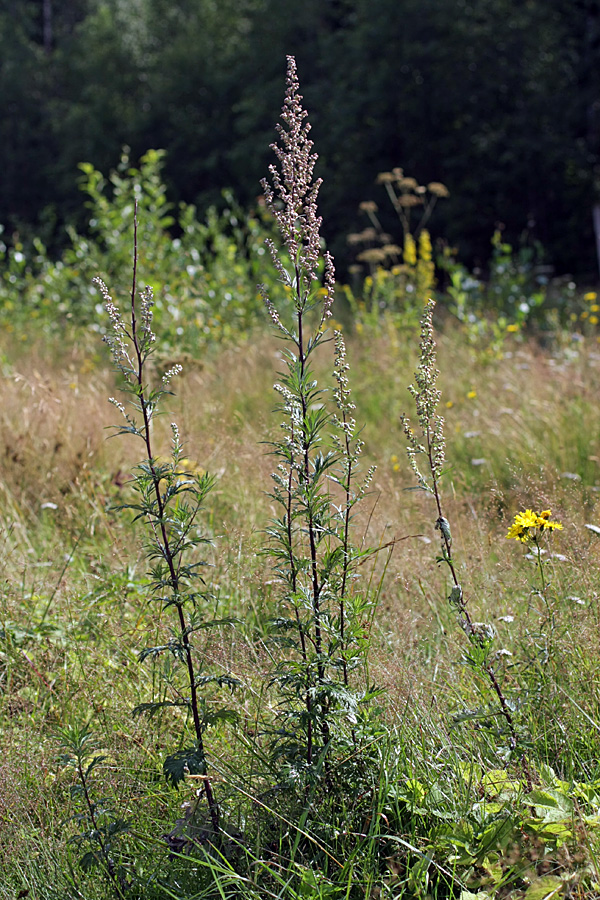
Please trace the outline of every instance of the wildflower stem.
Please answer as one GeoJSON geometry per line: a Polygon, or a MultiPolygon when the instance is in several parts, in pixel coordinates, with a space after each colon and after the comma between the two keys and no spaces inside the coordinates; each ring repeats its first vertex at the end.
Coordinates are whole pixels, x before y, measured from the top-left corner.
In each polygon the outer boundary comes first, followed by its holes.
{"type": "Polygon", "coordinates": [[[214,796],[210,779],[206,775],[206,760],[202,726],[200,718],[195,671],[191,644],[184,614],[179,575],[175,562],[175,558],[165,523],[165,510],[160,488],[160,477],[155,467],[151,436],[151,407],[147,397],[143,378],[144,374],[145,351],[140,342],[136,316],[137,270],[137,205],[134,217],[134,249],[133,272],[131,295],[131,335],[137,368],[137,394],[143,421],[142,436],[145,444],[148,463],[151,474],[158,514],[152,525],[158,544],[162,546],[162,555],[168,567],[170,578],[170,585],[175,601],[190,690],[190,705],[199,755],[204,762],[204,788],[214,831],[219,834],[219,808],[214,796]],[[157,535],[157,521],[159,530],[157,535]]]}
{"type": "Polygon", "coordinates": [[[77,772],[83,793],[94,835],[94,838],[98,843],[106,868],[107,873],[115,891],[116,896],[122,900],[124,900],[124,894],[116,874],[113,860],[109,853],[102,835],[102,828],[100,827],[95,814],[96,805],[91,798],[87,782],[87,777],[83,767],[83,759],[80,750],[76,755],[76,764],[77,772]]]}
{"type": "MultiPolygon", "coordinates": [[[[420,487],[434,494],[438,516],[435,527],[440,531],[442,546],[442,560],[448,565],[454,586],[449,598],[459,612],[459,623],[472,644],[482,645],[482,637],[474,624],[467,607],[467,603],[452,558],[452,541],[449,523],[444,515],[439,482],[442,475],[445,456],[444,421],[436,412],[441,396],[437,386],[436,349],[432,320],[435,303],[431,299],[426,305],[421,322],[420,360],[415,376],[415,384],[408,388],[414,398],[421,433],[424,446],[418,441],[407,417],[403,416],[402,420],[408,441],[407,455],[420,487]],[[417,454],[426,454],[428,477],[422,475],[416,462],[417,454]]],[[[491,663],[487,657],[480,665],[499,701],[501,712],[508,726],[511,750],[517,748],[517,735],[512,715],[491,663]]]]}

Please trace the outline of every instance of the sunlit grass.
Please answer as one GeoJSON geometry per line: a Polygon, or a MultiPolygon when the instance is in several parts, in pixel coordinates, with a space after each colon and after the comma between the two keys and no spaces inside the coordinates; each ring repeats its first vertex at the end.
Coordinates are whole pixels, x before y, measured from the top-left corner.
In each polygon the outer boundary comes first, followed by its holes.
{"type": "MultiPolygon", "coordinates": [[[[131,720],[129,710],[148,696],[148,672],[137,666],[136,653],[151,640],[158,625],[145,599],[145,568],[138,542],[127,519],[110,511],[128,495],[129,447],[108,439],[104,429],[115,417],[105,400],[112,380],[102,359],[86,372],[79,350],[58,360],[40,346],[34,360],[14,355],[4,369],[0,485],[2,500],[1,698],[3,773],[0,851],[7,878],[0,895],[9,898],[21,889],[43,898],[83,889],[86,898],[104,894],[81,880],[72,848],[65,844],[70,801],[64,775],[57,766],[56,727],[83,718],[103,733],[111,760],[105,784],[135,821],[136,848],[172,829],[181,799],[164,788],[159,771],[170,717],[154,720],[151,728],[131,720]]],[[[526,662],[513,675],[507,664],[506,681],[520,701],[535,757],[548,761],[563,778],[593,782],[600,776],[600,706],[598,686],[598,616],[600,537],[585,524],[598,524],[598,477],[594,449],[600,415],[592,400],[600,386],[595,351],[543,353],[533,345],[520,344],[518,354],[483,366],[462,345],[460,333],[447,328],[438,345],[447,423],[449,471],[446,484],[458,565],[463,566],[474,618],[494,623],[506,649],[526,662]],[[535,565],[505,533],[516,511],[525,507],[550,508],[565,528],[553,541],[547,563],[552,585],[551,610],[535,594],[535,565]]],[[[483,767],[493,765],[494,749],[472,723],[452,721],[477,698],[460,658],[464,649],[445,598],[445,574],[435,563],[437,541],[429,498],[413,490],[404,460],[399,413],[409,402],[405,387],[415,360],[415,345],[381,337],[349,340],[349,353],[368,457],[379,466],[359,527],[371,545],[398,541],[367,564],[372,586],[381,582],[373,632],[372,678],[386,689],[381,701],[388,729],[408,729],[411,763],[430,782],[440,759],[445,812],[459,819],[474,798],[470,788],[459,802],[455,760],[464,759],[459,747],[478,746],[483,767]]],[[[240,704],[243,726],[251,737],[268,711],[266,620],[273,611],[268,574],[259,552],[271,504],[264,490],[272,463],[266,445],[272,384],[280,365],[278,343],[266,337],[187,369],[174,402],[189,456],[219,475],[207,516],[215,541],[212,574],[227,612],[243,622],[214,638],[209,652],[235,670],[246,686],[240,704]]],[[[225,732],[217,741],[226,781],[251,785],[252,760],[242,762],[235,778],[231,742],[225,732]]],[[[157,441],[168,441],[166,418],[157,427],[157,441]]],[[[232,813],[240,799],[230,787],[232,813]]]]}

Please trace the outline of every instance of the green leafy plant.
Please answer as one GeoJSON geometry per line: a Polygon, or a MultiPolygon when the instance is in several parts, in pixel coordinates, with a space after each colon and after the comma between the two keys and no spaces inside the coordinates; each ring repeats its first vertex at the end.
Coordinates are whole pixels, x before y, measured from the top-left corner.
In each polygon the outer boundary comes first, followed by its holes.
{"type": "Polygon", "coordinates": [[[168,658],[164,671],[173,698],[143,703],[134,710],[135,714],[152,714],[168,708],[182,711],[191,718],[193,741],[169,754],[164,761],[164,774],[170,784],[177,786],[188,773],[202,778],[213,834],[218,835],[220,830],[219,809],[209,774],[205,738],[207,729],[218,722],[232,719],[234,712],[221,705],[208,703],[203,693],[213,685],[235,687],[237,680],[225,674],[215,675],[202,671],[193,644],[205,629],[221,623],[207,617],[209,592],[201,575],[204,564],[196,550],[208,540],[199,530],[199,518],[205,499],[214,482],[209,473],[186,470],[178,426],[172,422],[171,458],[160,460],[153,450],[153,425],[163,398],[169,394],[170,380],[182,370],[178,364],[164,374],[158,387],[147,382],[148,361],[155,349],[156,338],[153,329],[153,292],[148,286],[137,296],[137,217],[134,221],[134,258],[129,317],[126,322],[102,281],[97,280],[112,327],[105,339],[112,353],[114,364],[123,377],[123,389],[132,397],[129,409],[120,401],[111,397],[111,402],[123,415],[125,423],[116,429],[118,434],[135,436],[143,442],[145,457],[134,471],[133,486],[137,499],[120,507],[134,512],[134,521],[141,520],[147,528],[146,550],[150,564],[150,599],[173,614],[174,627],[166,643],[142,650],[139,661],[168,658]],[[180,683],[176,674],[182,667],[185,683],[180,683]]]}
{"type": "Polygon", "coordinates": [[[59,759],[60,764],[66,768],[72,769],[75,775],[75,781],[71,788],[71,797],[81,809],[69,820],[77,826],[77,833],[68,840],[83,851],[78,864],[87,872],[93,868],[98,868],[109,885],[112,892],[119,900],[123,900],[131,883],[128,866],[120,848],[120,838],[129,831],[129,823],[115,815],[110,799],[97,796],[95,790],[95,778],[108,756],[98,750],[97,738],[87,726],[72,725],[62,728],[57,734],[62,752],[59,759]]]}
{"type": "Polygon", "coordinates": [[[468,341],[474,345],[483,345],[497,355],[501,355],[507,336],[516,335],[533,326],[543,331],[556,329],[558,322],[565,317],[565,309],[572,306],[574,285],[564,284],[558,279],[553,282],[540,262],[542,248],[525,244],[517,248],[503,240],[501,230],[496,230],[492,238],[492,252],[487,277],[472,273],[454,258],[454,252],[446,247],[438,263],[446,273],[448,280],[445,291],[448,298],[448,307],[463,325],[468,341]]]}
{"type": "Polygon", "coordinates": [[[49,331],[64,329],[66,323],[95,331],[103,329],[98,321],[97,292],[91,281],[98,274],[118,291],[127,291],[128,253],[126,240],[132,229],[135,204],[144,222],[144,278],[156,297],[154,318],[161,335],[160,352],[165,355],[186,354],[199,347],[246,337],[265,317],[264,305],[255,285],[259,280],[268,283],[272,292],[276,287],[264,242],[272,230],[272,223],[261,207],[249,213],[242,209],[231,192],[224,190],[221,208],[210,207],[201,221],[193,204],[181,204],[177,210],[169,201],[163,177],[164,150],[148,150],[134,166],[126,148],[117,167],[106,176],[89,163],[81,163],[80,187],[86,198],[89,220],[87,233],[80,233],[70,226],[67,230],[69,242],[59,260],[51,260],[42,242],[36,239],[29,254],[18,240],[13,246],[0,240],[0,322],[20,340],[29,340],[32,322],[49,331]]]}
{"type": "Polygon", "coordinates": [[[356,567],[361,555],[352,542],[352,521],[356,507],[374,474],[372,468],[357,486],[357,472],[362,446],[356,426],[347,375],[348,367],[343,336],[338,330],[334,336],[335,348],[333,406],[314,376],[313,357],[328,340],[326,328],[334,298],[334,267],[329,252],[322,253],[316,200],[321,181],[312,179],[316,158],[300,96],[294,58],[288,57],[287,88],[278,144],[272,145],[281,167],[270,166],[273,187],[264,179],[265,197],[279,227],[292,268],[286,269],[274,244],[269,245],[279,277],[294,299],[294,312],[291,324],[278,310],[263,286],[265,301],[276,330],[286,345],[283,356],[287,367],[275,387],[281,403],[283,437],[271,445],[278,465],[273,476],[272,498],[281,512],[268,529],[271,542],[269,551],[282,592],[282,611],[275,622],[281,646],[287,649],[272,677],[281,692],[279,726],[274,737],[274,754],[286,764],[289,777],[303,783],[330,771],[330,760],[343,733],[355,727],[369,695],[367,689],[352,684],[369,647],[363,622],[369,618],[369,599],[356,586],[356,567]]]}

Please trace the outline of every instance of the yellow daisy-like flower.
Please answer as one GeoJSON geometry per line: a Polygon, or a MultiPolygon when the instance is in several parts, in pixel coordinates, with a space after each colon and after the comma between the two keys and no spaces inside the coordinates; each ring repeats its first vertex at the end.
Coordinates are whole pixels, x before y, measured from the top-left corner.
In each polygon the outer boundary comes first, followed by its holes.
{"type": "Polygon", "coordinates": [[[562,530],[564,526],[560,523],[555,521],[551,521],[541,520],[540,526],[542,530],[562,530]]]}
{"type": "Polygon", "coordinates": [[[597,298],[597,293],[595,292],[587,292],[584,296],[584,301],[591,302],[596,300],[597,298]]]}
{"type": "Polygon", "coordinates": [[[508,532],[506,536],[507,539],[516,539],[525,542],[527,541],[527,531],[523,529],[521,525],[514,523],[510,527],[508,532]]]}
{"type": "Polygon", "coordinates": [[[526,509],[523,513],[518,513],[515,517],[515,523],[520,525],[525,528],[536,527],[538,524],[538,515],[530,509],[526,509]]]}
{"type": "Polygon", "coordinates": [[[515,515],[514,523],[510,526],[506,538],[519,540],[524,543],[536,540],[544,531],[562,530],[562,524],[550,519],[551,513],[550,509],[537,513],[530,509],[526,510],[515,515]]]}

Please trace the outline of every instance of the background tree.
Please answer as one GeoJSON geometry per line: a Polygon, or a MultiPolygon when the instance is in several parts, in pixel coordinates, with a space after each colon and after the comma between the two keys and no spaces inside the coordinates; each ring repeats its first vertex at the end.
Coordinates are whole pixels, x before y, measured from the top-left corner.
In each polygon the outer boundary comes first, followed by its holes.
{"type": "Polygon", "coordinates": [[[0,8],[0,110],[1,146],[0,220],[7,226],[38,230],[55,216],[60,224],[78,214],[81,204],[76,188],[77,164],[86,159],[105,172],[117,163],[123,143],[131,147],[133,158],[152,146],[167,149],[167,175],[173,199],[208,205],[229,185],[246,204],[254,201],[267,160],[270,125],[278,111],[278,92],[286,53],[296,54],[320,152],[319,173],[326,179],[321,201],[328,230],[326,236],[341,264],[346,253],[345,235],[359,224],[357,208],[361,199],[378,199],[377,173],[399,165],[422,182],[439,179],[449,186],[452,197],[437,211],[433,226],[459,246],[466,261],[486,261],[494,228],[501,221],[513,242],[523,233],[541,242],[558,270],[596,271],[592,218],[600,144],[599,0],[526,0],[518,5],[505,0],[310,0],[299,5],[287,0],[81,0],[67,6],[50,4],[52,35],[48,40],[48,0],[5,0],[0,8]]]}

